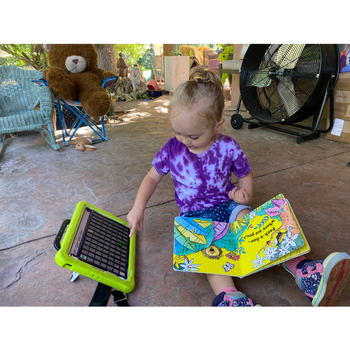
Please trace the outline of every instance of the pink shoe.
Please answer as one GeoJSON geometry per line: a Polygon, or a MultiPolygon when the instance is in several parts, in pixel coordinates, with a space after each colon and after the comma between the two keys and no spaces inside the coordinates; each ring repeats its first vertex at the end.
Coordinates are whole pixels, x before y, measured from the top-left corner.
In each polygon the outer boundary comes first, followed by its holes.
{"type": "Polygon", "coordinates": [[[212,306],[226,307],[232,306],[233,307],[248,307],[261,306],[261,305],[254,303],[251,299],[247,298],[244,294],[238,291],[231,291],[225,292],[225,290],[224,290],[218,294],[214,299],[212,303],[212,306]]]}
{"type": "Polygon", "coordinates": [[[313,261],[307,260],[301,261],[297,266],[295,277],[297,284],[312,301],[312,306],[332,306],[337,300],[345,286],[350,276],[350,256],[346,253],[332,253],[324,260],[317,260],[313,261]]]}

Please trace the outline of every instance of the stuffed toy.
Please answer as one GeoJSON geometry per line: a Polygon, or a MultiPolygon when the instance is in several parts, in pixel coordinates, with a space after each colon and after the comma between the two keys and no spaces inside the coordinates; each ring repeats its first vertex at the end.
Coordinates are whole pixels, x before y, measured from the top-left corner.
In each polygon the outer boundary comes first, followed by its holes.
{"type": "Polygon", "coordinates": [[[70,145],[75,145],[79,143],[84,143],[86,145],[91,145],[92,143],[92,139],[87,138],[83,137],[76,137],[76,138],[70,141],[69,142],[70,145]]]}
{"type": "Polygon", "coordinates": [[[201,54],[203,58],[203,55],[204,51],[209,51],[213,53],[214,53],[210,47],[206,46],[201,46],[197,48],[199,49],[198,50],[201,54]]]}
{"type": "Polygon", "coordinates": [[[202,54],[201,54],[196,46],[190,45],[180,45],[179,48],[179,53],[189,56],[190,55],[193,57],[195,57],[199,64],[202,64],[203,58],[202,54]]]}
{"type": "Polygon", "coordinates": [[[83,151],[93,151],[97,149],[93,146],[84,144],[83,142],[80,142],[76,144],[76,150],[83,151]]]}
{"type": "Polygon", "coordinates": [[[92,140],[84,137],[78,137],[74,140],[69,142],[69,144],[77,145],[76,146],[76,150],[83,151],[92,151],[97,149],[93,146],[91,146],[92,144],[92,140]]]}
{"type": "Polygon", "coordinates": [[[115,76],[115,74],[97,67],[98,59],[97,51],[92,44],[54,44],[50,45],[44,44],[43,46],[48,53],[50,68],[43,71],[43,75],[53,93],[59,98],[66,100],[77,100],[81,103],[84,110],[90,117],[101,117],[109,112],[111,105],[111,100],[102,85],[104,79],[110,77],[115,76]]]}

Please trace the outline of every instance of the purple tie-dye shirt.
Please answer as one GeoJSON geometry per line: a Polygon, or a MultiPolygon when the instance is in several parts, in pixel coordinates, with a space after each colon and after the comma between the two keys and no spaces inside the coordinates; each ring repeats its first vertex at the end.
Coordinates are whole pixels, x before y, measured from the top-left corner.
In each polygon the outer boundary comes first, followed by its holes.
{"type": "Polygon", "coordinates": [[[222,134],[218,134],[216,139],[210,148],[206,151],[199,155],[191,153],[188,148],[174,137],[167,142],[157,154],[152,163],[154,167],[160,175],[164,176],[170,171],[175,187],[175,200],[181,211],[180,216],[189,211],[203,210],[211,208],[225,201],[230,200],[227,193],[235,187],[231,182],[231,171],[239,178],[245,176],[251,171],[251,165],[237,142],[230,137],[222,134]]]}

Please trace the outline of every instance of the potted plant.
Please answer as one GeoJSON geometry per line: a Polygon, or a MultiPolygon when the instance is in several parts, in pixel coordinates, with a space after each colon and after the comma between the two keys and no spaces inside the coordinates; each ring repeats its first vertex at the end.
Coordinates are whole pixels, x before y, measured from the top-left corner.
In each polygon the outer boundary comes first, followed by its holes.
{"type": "MultiPolygon", "coordinates": [[[[233,59],[234,45],[232,44],[219,44],[219,46],[223,51],[218,57],[221,63],[225,60],[231,60],[233,59]]],[[[225,83],[226,79],[229,79],[231,85],[232,81],[232,76],[231,74],[223,73],[222,76],[222,82],[225,83]]]]}

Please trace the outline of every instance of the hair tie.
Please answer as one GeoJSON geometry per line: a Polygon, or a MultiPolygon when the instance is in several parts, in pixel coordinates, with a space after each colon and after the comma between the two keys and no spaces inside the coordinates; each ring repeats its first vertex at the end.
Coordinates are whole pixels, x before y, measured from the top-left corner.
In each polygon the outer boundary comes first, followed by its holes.
{"type": "Polygon", "coordinates": [[[198,78],[200,79],[194,79],[194,81],[196,81],[198,83],[210,83],[210,80],[204,79],[198,78]]]}

